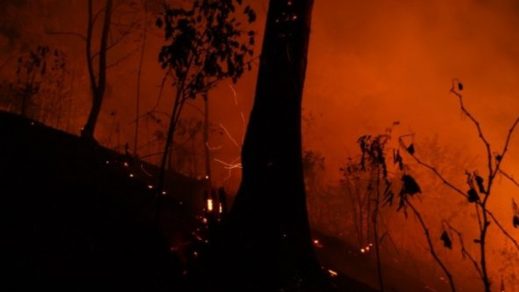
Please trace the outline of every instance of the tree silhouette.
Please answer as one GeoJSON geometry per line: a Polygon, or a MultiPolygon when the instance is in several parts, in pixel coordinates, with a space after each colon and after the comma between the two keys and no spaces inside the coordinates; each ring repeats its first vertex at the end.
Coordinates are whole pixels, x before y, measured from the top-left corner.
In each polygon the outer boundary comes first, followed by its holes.
{"type": "Polygon", "coordinates": [[[68,73],[67,64],[67,57],[63,51],[44,45],[39,45],[20,55],[17,60],[15,80],[6,80],[0,85],[2,90],[0,103],[9,110],[15,111],[19,112],[22,116],[38,120],[42,122],[49,123],[56,121],[55,126],[59,126],[61,118],[63,103],[68,89],[64,83],[69,80],[66,77],[68,73]]]}
{"type": "MultiPolygon", "coordinates": [[[[487,167],[485,177],[479,175],[478,171],[465,171],[468,189],[466,192],[445,178],[436,167],[424,161],[417,156],[413,146],[413,151],[406,151],[418,164],[428,169],[447,186],[456,193],[466,198],[468,202],[474,205],[476,214],[479,237],[473,241],[479,246],[479,262],[473,261],[476,270],[480,276],[485,292],[491,291],[491,281],[488,270],[487,257],[487,235],[492,222],[497,226],[503,235],[511,241],[519,251],[519,244],[510,234],[497,219],[489,208],[488,203],[493,191],[494,182],[498,174],[507,174],[502,171],[502,163],[509,149],[513,134],[519,122],[519,117],[515,119],[508,131],[503,146],[496,152],[482,129],[480,122],[465,106],[462,93],[463,87],[462,83],[455,79],[452,84],[450,91],[458,100],[461,111],[470,121],[476,129],[478,136],[484,147],[487,167]]],[[[406,145],[402,139],[401,144],[403,148],[408,150],[412,145],[406,145]]],[[[462,253],[466,255],[468,254],[462,242],[462,253]]],[[[461,233],[456,232],[460,238],[461,233]]],[[[476,257],[470,256],[473,260],[476,257]]]]}
{"type": "Polygon", "coordinates": [[[186,102],[201,95],[205,95],[221,81],[230,78],[233,82],[237,82],[244,72],[251,69],[251,61],[246,61],[252,57],[255,38],[254,31],[243,31],[241,22],[239,18],[245,17],[248,23],[254,22],[256,18],[255,13],[250,6],[246,6],[241,13],[235,12],[242,7],[242,0],[208,1],[195,0],[188,8],[181,7],[177,8],[166,7],[162,16],[157,19],[156,25],[163,29],[166,43],[162,48],[159,55],[159,61],[175,88],[175,94],[159,171],[158,187],[160,191],[164,186],[166,164],[172,154],[171,148],[175,134],[176,129],[186,102]]]}
{"type": "Polygon", "coordinates": [[[112,15],[113,1],[111,0],[106,0],[104,10],[104,17],[102,25],[98,55],[98,64],[96,69],[94,63],[95,54],[92,49],[93,43],[93,35],[97,14],[94,16],[93,7],[93,0],[88,0],[88,6],[87,10],[88,14],[86,40],[86,59],[92,97],[92,106],[86,123],[81,132],[81,136],[88,139],[94,139],[94,133],[98,118],[101,108],[105,93],[106,87],[107,54],[109,43],[108,39],[110,31],[112,15]]]}
{"type": "Polygon", "coordinates": [[[306,206],[306,199],[303,175],[301,136],[301,106],[307,59],[312,7],[313,1],[270,1],[254,102],[242,151],[242,181],[229,216],[224,243],[227,265],[228,269],[223,276],[228,278],[231,274],[234,282],[242,291],[274,291],[289,289],[309,290],[313,288],[323,290],[320,280],[321,271],[312,246],[306,206]],[[318,282],[321,288],[315,288],[318,282]]]}

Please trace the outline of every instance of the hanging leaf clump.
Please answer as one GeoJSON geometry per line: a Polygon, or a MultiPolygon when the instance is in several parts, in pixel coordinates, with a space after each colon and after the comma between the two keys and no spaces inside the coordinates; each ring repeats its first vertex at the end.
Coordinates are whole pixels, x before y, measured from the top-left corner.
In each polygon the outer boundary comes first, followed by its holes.
{"type": "Polygon", "coordinates": [[[467,193],[468,195],[468,200],[470,203],[474,203],[480,200],[480,198],[477,192],[474,188],[470,188],[467,193]]]}
{"type": "Polygon", "coordinates": [[[474,175],[475,180],[479,190],[479,192],[485,194],[484,179],[476,173],[474,175]]]}
{"type": "Polygon", "coordinates": [[[403,170],[404,169],[404,165],[402,156],[400,155],[400,151],[396,149],[394,149],[393,152],[393,163],[398,165],[399,170],[403,170]]]}
{"type": "Polygon", "coordinates": [[[401,196],[405,195],[409,195],[411,196],[418,193],[421,193],[421,188],[413,177],[407,174],[406,174],[402,176],[402,183],[403,181],[402,188],[400,194],[401,196]]]}
{"type": "Polygon", "coordinates": [[[415,149],[414,144],[410,144],[406,149],[409,154],[412,155],[415,153],[415,149]]]}
{"type": "Polygon", "coordinates": [[[450,238],[449,234],[444,230],[441,235],[440,239],[442,240],[444,247],[449,248],[447,249],[452,249],[452,240],[450,238]]]}

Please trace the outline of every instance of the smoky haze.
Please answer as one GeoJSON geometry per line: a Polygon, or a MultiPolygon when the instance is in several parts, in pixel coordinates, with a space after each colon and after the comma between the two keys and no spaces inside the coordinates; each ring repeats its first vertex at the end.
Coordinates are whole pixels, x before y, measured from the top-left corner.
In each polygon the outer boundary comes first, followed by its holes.
{"type": "MultiPolygon", "coordinates": [[[[481,123],[484,131],[495,149],[501,149],[508,130],[519,113],[519,98],[517,82],[519,67],[518,23],[519,7],[517,1],[316,1],[313,21],[308,73],[305,88],[304,109],[312,116],[305,132],[305,148],[321,152],[326,158],[326,179],[337,183],[340,174],[338,170],[345,162],[347,157],[358,154],[357,138],[364,134],[381,134],[396,121],[401,122],[395,135],[413,133],[418,155],[438,165],[448,178],[465,190],[465,170],[485,171],[486,155],[473,124],[461,113],[456,96],[449,93],[452,79],[457,77],[465,86],[464,93],[466,105],[481,123]],[[438,144],[444,148],[434,148],[438,144]]],[[[418,177],[424,190],[419,206],[434,235],[441,233],[440,218],[449,220],[461,228],[466,236],[476,236],[475,215],[468,210],[458,211],[465,204],[430,174],[412,163],[409,170],[418,177]]],[[[416,223],[396,216],[389,218],[388,228],[404,250],[409,251],[410,256],[427,260],[425,238],[416,238],[421,232],[416,223]]],[[[501,278],[511,291],[518,289],[515,269],[507,270],[518,263],[517,255],[509,256],[509,246],[503,236],[496,233],[490,239],[490,245],[497,250],[492,257],[494,279],[501,278]]],[[[497,194],[489,203],[510,231],[511,197],[519,198],[519,190],[506,181],[499,178],[497,194]]],[[[439,251],[452,269],[463,291],[479,291],[480,285],[473,280],[478,278],[467,260],[460,262],[457,254],[439,251]]],[[[504,169],[519,176],[519,138],[515,136],[504,169]]],[[[323,228],[333,225],[343,226],[344,212],[326,223],[323,228]]]]}
{"type": "MultiPolygon", "coordinates": [[[[511,0],[402,1],[374,1],[315,0],[308,68],[305,82],[304,109],[304,149],[322,153],[325,158],[324,184],[337,185],[340,178],[339,169],[348,157],[358,154],[357,138],[364,134],[379,134],[396,121],[400,122],[397,133],[403,134],[414,133],[417,153],[443,164],[448,177],[464,188],[464,170],[485,170],[484,149],[472,124],[460,111],[456,97],[448,92],[454,77],[463,82],[466,105],[480,121],[492,145],[500,149],[509,127],[519,113],[519,2],[511,0]],[[435,142],[442,146],[441,150],[430,148],[435,142]]],[[[39,0],[35,1],[4,1],[0,6],[0,77],[10,78],[15,67],[17,54],[36,44],[44,43],[63,49],[68,57],[72,76],[73,122],[67,131],[78,133],[87,115],[90,99],[82,41],[67,33],[74,32],[85,33],[86,1],[39,0]]],[[[229,167],[236,164],[254,93],[257,65],[235,85],[224,81],[210,96],[211,118],[214,130],[210,142],[215,160],[213,164],[216,182],[232,190],[239,185],[240,169],[229,167]]],[[[103,107],[96,137],[105,145],[115,148],[133,141],[135,113],[136,78],[139,56],[137,50],[109,71],[107,97],[103,107]]],[[[442,205],[441,196],[455,196],[428,173],[413,164],[412,169],[423,182],[424,198],[418,206],[430,210],[423,215],[431,222],[431,230],[439,235],[440,227],[433,216],[440,211],[471,236],[475,234],[469,211],[453,214],[462,203],[462,199],[448,199],[448,206],[442,205]]],[[[149,34],[145,49],[143,68],[141,114],[156,105],[163,73],[156,58],[162,43],[161,31],[154,26],[154,12],[148,18],[149,34]]],[[[427,258],[426,245],[416,236],[420,231],[415,223],[408,223],[400,216],[393,216],[388,228],[402,224],[411,226],[405,231],[393,229],[396,238],[417,258],[427,258]]],[[[511,196],[519,200],[519,190],[506,181],[498,179],[498,192],[507,196],[496,196],[490,204],[501,221],[509,223],[511,196]]],[[[477,278],[468,262],[461,264],[457,254],[442,251],[441,255],[456,258],[448,261],[470,292],[479,290],[478,284],[470,285],[477,278]]],[[[142,156],[159,151],[160,145],[151,143],[158,127],[151,122],[142,121],[141,126],[142,156]]],[[[108,55],[113,61],[141,45],[140,27],[108,55]]],[[[519,134],[513,138],[504,169],[519,177],[519,134]]],[[[258,20],[253,27],[258,33],[256,53],[260,53],[267,3],[262,1],[250,1],[258,14],[258,20]]],[[[502,250],[509,247],[498,233],[489,243],[500,250],[491,261],[499,267],[492,271],[497,280],[504,263],[502,250]]],[[[173,90],[167,85],[159,104],[161,111],[169,112],[173,90]]],[[[501,275],[511,289],[519,289],[518,280],[512,276],[517,272],[512,269],[501,275]]],[[[186,110],[186,117],[201,118],[197,110],[204,105],[196,102],[186,110]]],[[[510,261],[509,265],[518,266],[517,254],[510,261]]],[[[322,222],[312,222],[321,227],[322,222]]]]}

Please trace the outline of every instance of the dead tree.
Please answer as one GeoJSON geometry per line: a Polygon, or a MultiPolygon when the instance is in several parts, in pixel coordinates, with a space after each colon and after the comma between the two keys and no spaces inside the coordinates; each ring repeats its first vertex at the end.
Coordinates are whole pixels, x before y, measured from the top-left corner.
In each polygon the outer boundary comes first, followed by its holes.
{"type": "MultiPolygon", "coordinates": [[[[504,144],[500,150],[496,150],[491,144],[481,127],[480,121],[466,108],[462,94],[463,84],[455,79],[453,83],[450,91],[458,100],[461,111],[470,121],[474,125],[478,136],[484,147],[484,151],[487,165],[486,176],[480,175],[477,171],[471,172],[466,172],[467,178],[468,191],[464,191],[445,178],[435,167],[416,156],[414,149],[406,152],[420,165],[428,169],[447,186],[456,193],[466,198],[470,204],[474,205],[476,214],[479,237],[473,242],[479,246],[479,260],[475,266],[477,271],[480,276],[485,292],[490,292],[492,283],[488,272],[487,255],[487,235],[492,222],[494,223],[504,236],[510,240],[519,251],[519,244],[502,225],[493,214],[489,208],[488,204],[489,200],[493,193],[493,187],[497,175],[502,173],[501,166],[510,146],[512,136],[519,122],[519,116],[511,125],[505,138],[504,144]]],[[[409,149],[409,145],[406,145],[402,144],[405,149],[409,149]]]]}

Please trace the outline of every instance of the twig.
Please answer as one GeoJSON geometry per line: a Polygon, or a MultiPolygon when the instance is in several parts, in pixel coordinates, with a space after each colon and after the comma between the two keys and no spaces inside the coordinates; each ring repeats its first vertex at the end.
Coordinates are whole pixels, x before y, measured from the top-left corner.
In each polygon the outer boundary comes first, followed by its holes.
{"type": "Polygon", "coordinates": [[[491,211],[487,210],[484,211],[490,216],[490,217],[493,221],[498,227],[505,236],[513,243],[517,250],[518,249],[519,251],[519,244],[509,232],[508,234],[508,232],[497,219],[491,211]]]}
{"type": "Polygon", "coordinates": [[[464,244],[463,237],[462,233],[455,228],[449,223],[446,221],[444,221],[444,224],[451,230],[456,233],[459,239],[461,248],[462,257],[467,257],[471,261],[474,266],[480,277],[483,277],[482,272],[477,261],[475,259],[466,249],[464,244]]]}
{"type": "MultiPolygon", "coordinates": [[[[410,155],[417,163],[430,170],[445,184],[457,193],[461,195],[466,198],[468,197],[464,192],[446,179],[443,176],[436,168],[423,161],[413,154],[414,155],[410,155]]],[[[492,220],[498,227],[505,236],[513,243],[515,247],[519,250],[519,244],[510,234],[503,226],[490,210],[484,207],[482,202],[479,201],[475,203],[482,207],[483,212],[490,216],[492,220]]],[[[401,146],[405,149],[405,145],[401,142],[401,146]]]]}
{"type": "Polygon", "coordinates": [[[413,212],[418,220],[425,234],[426,239],[429,247],[429,250],[431,254],[434,259],[438,264],[445,274],[448,279],[451,290],[451,291],[455,292],[456,290],[453,278],[451,274],[443,262],[439,257],[436,252],[434,246],[432,242],[430,233],[424,220],[419,212],[410,201],[406,199],[406,202],[413,212]]]}
{"type": "Polygon", "coordinates": [[[45,32],[49,35],[56,35],[67,36],[71,36],[79,38],[83,41],[87,41],[87,37],[84,35],[78,32],[60,31],[47,31],[45,32]]]}
{"type": "MultiPolygon", "coordinates": [[[[459,81],[453,80],[452,86],[450,90],[451,93],[458,97],[460,107],[463,113],[472,121],[476,128],[479,136],[485,147],[487,153],[488,167],[488,173],[489,177],[492,175],[493,171],[492,160],[493,162],[492,156],[492,152],[490,144],[487,139],[482,130],[480,123],[467,109],[464,104],[463,99],[463,95],[455,90],[455,83],[459,81]]],[[[490,178],[489,181],[490,184],[490,178]]]]}
{"type": "Polygon", "coordinates": [[[516,186],[519,187],[519,181],[518,181],[511,175],[501,169],[499,169],[499,173],[509,180],[510,181],[516,186]]]}

